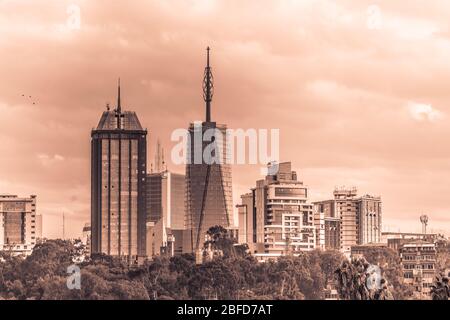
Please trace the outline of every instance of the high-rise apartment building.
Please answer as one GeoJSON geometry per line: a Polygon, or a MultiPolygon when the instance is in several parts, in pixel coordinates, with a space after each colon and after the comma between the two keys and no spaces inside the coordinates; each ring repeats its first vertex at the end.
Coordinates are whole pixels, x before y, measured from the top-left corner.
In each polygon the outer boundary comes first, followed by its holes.
{"type": "Polygon", "coordinates": [[[324,244],[326,248],[338,248],[345,253],[350,253],[352,246],[368,244],[369,243],[377,243],[381,241],[382,208],[381,203],[381,198],[368,195],[358,197],[356,188],[339,188],[334,191],[334,199],[316,202],[314,204],[316,227],[320,229],[323,223],[324,244]],[[337,239],[336,232],[339,232],[339,239],[337,239]]]}
{"type": "Polygon", "coordinates": [[[369,195],[365,195],[358,198],[357,202],[359,218],[360,227],[359,229],[358,240],[360,244],[374,243],[378,243],[382,241],[381,237],[382,219],[382,205],[380,197],[374,197],[369,195]]]}
{"type": "Polygon", "coordinates": [[[129,111],[122,111],[119,82],[117,107],[113,110],[108,107],[103,113],[98,125],[91,133],[91,224],[92,231],[91,238],[91,252],[123,257],[130,262],[134,262],[146,256],[146,221],[147,217],[146,202],[146,171],[147,148],[146,141],[147,131],[143,129],[135,112],[129,111]]]}
{"type": "Polygon", "coordinates": [[[207,64],[204,77],[203,89],[206,106],[206,120],[201,123],[194,123],[190,125],[189,130],[187,157],[188,163],[186,167],[186,225],[188,230],[185,241],[185,252],[199,252],[203,247],[208,229],[214,226],[221,226],[228,229],[234,225],[234,217],[232,203],[232,184],[231,167],[227,160],[229,155],[228,145],[225,125],[220,125],[211,120],[211,103],[213,95],[213,79],[209,59],[209,47],[207,53],[207,64]]]}
{"type": "Polygon", "coordinates": [[[259,180],[251,193],[241,196],[242,204],[238,206],[238,212],[240,216],[239,233],[246,241],[252,253],[259,258],[263,259],[297,253],[314,249],[316,245],[316,237],[313,216],[313,205],[308,202],[308,189],[302,182],[297,180],[297,173],[291,170],[291,162],[276,164],[269,164],[268,174],[264,180],[259,180]]]}
{"type": "Polygon", "coordinates": [[[347,189],[341,188],[343,189],[336,189],[334,192],[334,197],[335,201],[336,211],[339,215],[341,222],[341,234],[340,238],[341,249],[347,252],[351,252],[351,246],[357,245],[363,243],[359,243],[359,235],[358,237],[360,223],[359,220],[358,208],[356,199],[357,195],[357,188],[347,189]]]}
{"type": "Polygon", "coordinates": [[[0,195],[0,251],[9,251],[18,255],[23,254],[27,255],[31,253],[38,240],[42,238],[42,216],[36,212],[36,196],[33,195],[28,198],[21,198],[15,195],[0,195]]]}
{"type": "Polygon", "coordinates": [[[183,239],[185,228],[185,175],[173,173],[166,170],[158,173],[152,173],[147,175],[147,206],[148,214],[147,221],[155,224],[152,232],[156,233],[153,238],[157,243],[153,244],[152,254],[157,255],[163,252],[169,253],[173,250],[167,250],[172,244],[173,240],[174,254],[181,254],[183,246],[183,239]]]}

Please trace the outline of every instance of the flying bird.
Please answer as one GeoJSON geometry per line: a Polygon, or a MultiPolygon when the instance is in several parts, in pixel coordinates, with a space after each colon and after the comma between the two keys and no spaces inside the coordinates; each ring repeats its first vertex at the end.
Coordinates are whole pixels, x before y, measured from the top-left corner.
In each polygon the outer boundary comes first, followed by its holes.
{"type": "MultiPolygon", "coordinates": [[[[35,101],[31,101],[33,100],[29,101],[33,104],[31,105],[35,105],[38,103],[35,101]]],[[[30,95],[27,96],[29,100],[30,99],[33,97],[30,95]]],[[[22,97],[26,97],[26,95],[24,94],[22,94],[22,97]]]]}

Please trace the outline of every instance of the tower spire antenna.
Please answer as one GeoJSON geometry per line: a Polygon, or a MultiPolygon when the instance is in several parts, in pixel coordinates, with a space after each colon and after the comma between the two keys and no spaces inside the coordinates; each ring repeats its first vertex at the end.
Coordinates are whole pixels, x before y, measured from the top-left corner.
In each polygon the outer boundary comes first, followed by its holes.
{"type": "Polygon", "coordinates": [[[117,129],[121,129],[121,119],[124,115],[122,114],[121,103],[121,89],[120,78],[119,76],[118,83],[118,93],[117,102],[117,106],[115,110],[115,115],[117,119],[117,129]]]}
{"type": "Polygon", "coordinates": [[[121,93],[120,80],[120,76],[118,79],[118,98],[117,107],[117,111],[120,115],[121,111],[121,93]]]}
{"type": "Polygon", "coordinates": [[[214,88],[212,71],[210,65],[210,47],[208,46],[206,50],[207,50],[207,64],[205,70],[203,84],[203,97],[206,104],[206,122],[211,122],[211,103],[214,92],[214,88]]]}

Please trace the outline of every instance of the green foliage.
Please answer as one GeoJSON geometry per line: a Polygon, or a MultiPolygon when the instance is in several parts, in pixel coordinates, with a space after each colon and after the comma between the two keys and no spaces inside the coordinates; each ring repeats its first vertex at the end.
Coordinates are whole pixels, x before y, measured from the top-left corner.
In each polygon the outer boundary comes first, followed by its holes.
{"type": "Polygon", "coordinates": [[[345,262],[336,270],[338,281],[338,291],[342,299],[365,299],[369,300],[384,299],[404,300],[410,298],[412,294],[412,288],[403,283],[403,276],[400,258],[394,250],[386,247],[372,247],[365,250],[363,259],[357,259],[350,262],[345,262]],[[368,276],[368,271],[369,265],[374,265],[378,267],[383,278],[381,288],[378,288],[378,292],[364,286],[368,276]]]}
{"type": "Polygon", "coordinates": [[[437,259],[436,267],[438,272],[441,273],[450,268],[450,242],[442,240],[437,242],[437,250],[436,261],[437,259]]]}
{"type": "Polygon", "coordinates": [[[433,285],[431,288],[431,296],[432,300],[449,300],[450,298],[450,286],[448,277],[444,275],[440,275],[438,276],[437,276],[433,285]]]}
{"type": "Polygon", "coordinates": [[[208,229],[207,233],[209,240],[204,242],[204,249],[210,249],[216,252],[220,252],[223,256],[232,258],[243,257],[247,255],[248,247],[247,245],[237,245],[236,239],[232,238],[228,232],[228,230],[221,226],[213,226],[208,229]]]}
{"type": "Polygon", "coordinates": [[[31,255],[25,258],[1,255],[0,264],[0,298],[9,299],[39,299],[52,300],[75,299],[149,299],[148,294],[143,282],[133,280],[129,275],[131,271],[126,264],[107,256],[95,256],[88,262],[80,262],[80,255],[84,250],[79,242],[52,240],[37,244],[31,255]],[[67,284],[68,275],[67,268],[77,262],[81,270],[81,289],[69,290],[67,284]]]}
{"type": "MultiPolygon", "coordinates": [[[[160,300],[177,299],[218,299],[231,300],[248,299],[255,300],[278,299],[323,299],[324,287],[334,279],[334,272],[345,259],[338,251],[315,251],[302,253],[298,256],[281,257],[277,261],[259,262],[247,252],[248,247],[237,245],[224,228],[212,228],[210,234],[210,242],[206,245],[215,250],[219,250],[224,253],[209,261],[197,266],[193,255],[189,254],[173,257],[157,257],[141,266],[132,266],[121,260],[102,254],[92,255],[90,259],[83,261],[78,258],[83,250],[78,243],[59,240],[47,241],[38,245],[30,256],[25,259],[4,254],[0,258],[0,299],[46,299],[50,300],[73,299],[101,300],[118,299],[156,299],[160,300]],[[68,273],[67,268],[76,263],[81,271],[81,288],[69,290],[67,286],[68,273]]],[[[397,258],[391,252],[375,251],[369,254],[368,260],[379,263],[385,274],[394,277],[397,258]]],[[[387,276],[388,281],[391,285],[395,281],[387,276]]]]}
{"type": "Polygon", "coordinates": [[[365,249],[364,257],[369,264],[376,265],[381,269],[383,276],[390,285],[390,290],[395,300],[404,300],[410,298],[412,295],[412,288],[403,283],[403,275],[400,257],[396,251],[390,248],[384,247],[374,247],[365,249]]]}

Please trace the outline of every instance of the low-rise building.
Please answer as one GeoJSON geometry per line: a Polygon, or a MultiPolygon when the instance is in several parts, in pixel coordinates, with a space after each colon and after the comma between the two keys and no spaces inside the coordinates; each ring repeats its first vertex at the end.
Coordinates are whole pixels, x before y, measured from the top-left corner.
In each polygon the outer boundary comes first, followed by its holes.
{"type": "Polygon", "coordinates": [[[387,244],[377,243],[372,243],[374,244],[369,244],[352,246],[351,249],[351,257],[353,258],[357,258],[366,257],[369,252],[371,251],[375,248],[383,248],[381,249],[387,248],[387,244]]]}
{"type": "Polygon", "coordinates": [[[446,268],[448,269],[445,269],[444,274],[445,277],[450,278],[450,268],[446,268]]]}
{"type": "Polygon", "coordinates": [[[420,240],[416,240],[411,242],[403,244],[400,248],[400,255],[404,280],[404,283],[411,285],[413,288],[415,297],[419,299],[427,299],[430,295],[430,289],[433,284],[436,274],[436,244],[420,240]]]}
{"type": "Polygon", "coordinates": [[[334,285],[332,286],[327,286],[326,290],[325,288],[324,291],[324,300],[339,300],[339,294],[337,290],[334,285]]]}
{"type": "Polygon", "coordinates": [[[422,240],[428,242],[434,242],[438,239],[438,235],[436,234],[413,233],[397,232],[382,232],[382,243],[386,243],[388,247],[393,249],[397,251],[401,248],[402,245],[416,240],[422,240]]]}
{"type": "Polygon", "coordinates": [[[174,256],[175,252],[175,236],[172,234],[170,229],[165,227],[162,218],[157,222],[147,222],[147,256],[150,261],[155,256],[163,256],[165,255],[170,256],[174,256]]]}
{"type": "Polygon", "coordinates": [[[86,255],[90,255],[91,239],[91,225],[90,223],[86,223],[83,228],[82,233],[82,242],[85,247],[85,249],[86,255]]]}

